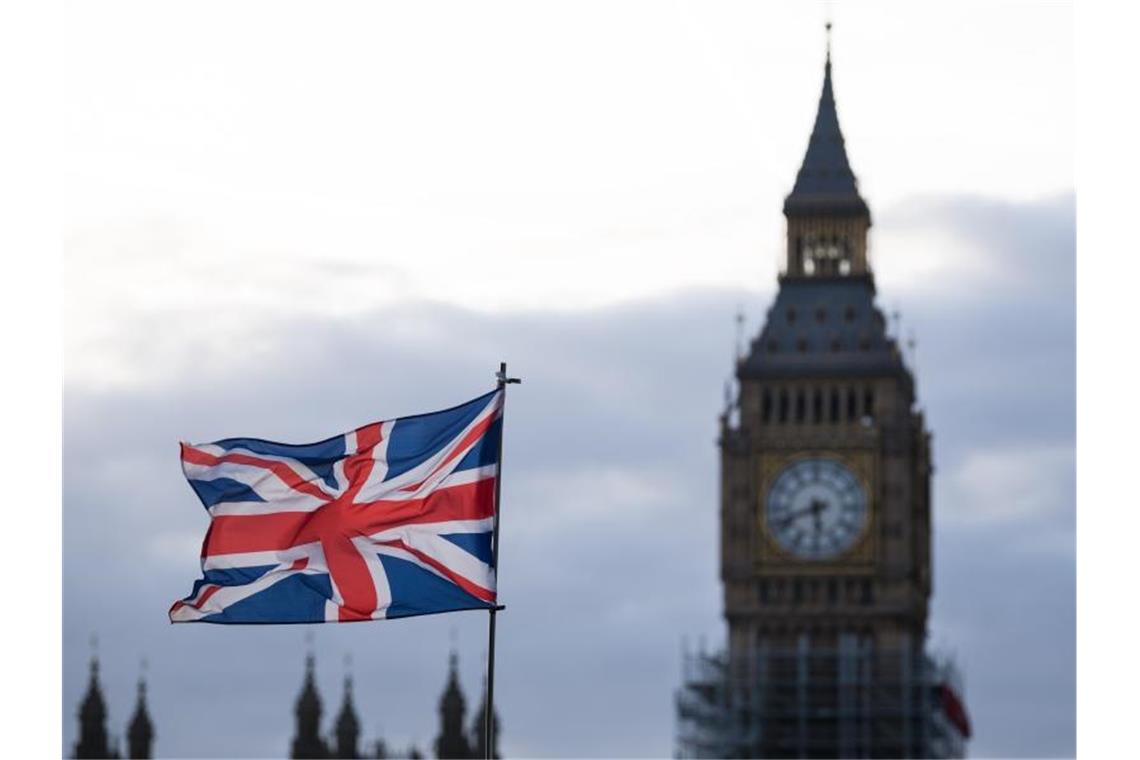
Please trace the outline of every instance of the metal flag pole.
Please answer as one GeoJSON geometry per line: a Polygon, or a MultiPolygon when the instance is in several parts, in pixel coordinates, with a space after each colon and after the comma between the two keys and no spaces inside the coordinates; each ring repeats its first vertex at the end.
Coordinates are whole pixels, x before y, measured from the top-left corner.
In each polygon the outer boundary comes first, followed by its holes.
{"type": "MultiPolygon", "coordinates": [[[[505,390],[507,385],[521,383],[521,379],[507,377],[507,364],[501,361],[499,370],[496,376],[499,390],[503,392],[500,409],[501,425],[495,491],[492,548],[492,565],[496,578],[496,589],[498,580],[498,556],[502,474],[503,468],[503,434],[505,426],[505,404],[506,394],[505,390]]],[[[487,671],[487,690],[485,702],[484,725],[484,757],[488,760],[492,759],[494,734],[493,720],[494,716],[493,703],[494,678],[495,634],[496,612],[503,608],[497,604],[489,609],[489,637],[487,671]]]]}

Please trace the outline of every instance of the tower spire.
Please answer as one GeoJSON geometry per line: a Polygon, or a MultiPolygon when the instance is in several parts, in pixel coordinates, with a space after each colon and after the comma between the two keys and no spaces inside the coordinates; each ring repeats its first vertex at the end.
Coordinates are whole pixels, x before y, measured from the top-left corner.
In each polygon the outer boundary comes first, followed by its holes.
{"type": "Polygon", "coordinates": [[[825,70],[829,73],[831,64],[831,35],[832,23],[829,17],[825,24],[826,38],[826,57],[825,70]]]}
{"type": "Polygon", "coordinates": [[[857,180],[851,168],[838,118],[832,78],[831,43],[832,22],[826,21],[826,53],[824,77],[816,114],[808,145],[791,193],[785,198],[783,211],[788,221],[786,274],[790,276],[833,276],[864,275],[869,272],[867,257],[867,231],[871,225],[870,210],[859,192],[857,180]]]}
{"type": "Polygon", "coordinates": [[[345,661],[346,671],[344,679],[344,693],[342,706],[336,722],[336,758],[355,758],[359,756],[358,749],[358,742],[360,730],[359,721],[354,707],[352,693],[351,655],[345,655],[345,661]]]}
{"type": "Polygon", "coordinates": [[[99,680],[99,661],[96,653],[97,639],[92,635],[91,642],[92,654],[90,662],[90,671],[88,688],[80,707],[79,716],[80,726],[79,737],[74,748],[74,758],[96,758],[113,756],[109,743],[106,727],[107,711],[99,680]]]}
{"type": "Polygon", "coordinates": [[[450,651],[448,679],[439,703],[440,730],[435,741],[436,757],[441,758],[469,758],[473,756],[472,749],[464,730],[466,702],[460,687],[458,677],[458,660],[457,653],[454,648],[450,651]]]}
{"type": "Polygon", "coordinates": [[[146,682],[145,675],[147,667],[145,658],[141,664],[138,686],[136,708],[128,729],[128,745],[130,758],[148,758],[152,757],[153,727],[146,703],[146,682]]]}
{"type": "Polygon", "coordinates": [[[853,212],[868,213],[867,206],[859,194],[856,178],[850,166],[838,118],[833,86],[830,47],[830,21],[827,25],[827,52],[823,84],[816,115],[808,146],[791,194],[785,200],[784,210],[786,215],[818,212],[835,213],[853,212]]]}
{"type": "Polygon", "coordinates": [[[493,710],[492,721],[493,727],[491,753],[487,753],[486,730],[486,715],[487,681],[484,675],[483,682],[482,700],[474,714],[471,730],[471,743],[475,758],[493,758],[497,759],[501,757],[499,750],[500,722],[497,710],[493,710]]]}
{"type": "Polygon", "coordinates": [[[321,758],[327,756],[327,748],[320,735],[321,701],[315,683],[314,667],[315,659],[311,649],[305,657],[305,679],[295,706],[296,726],[292,747],[291,756],[295,758],[321,758]]]}

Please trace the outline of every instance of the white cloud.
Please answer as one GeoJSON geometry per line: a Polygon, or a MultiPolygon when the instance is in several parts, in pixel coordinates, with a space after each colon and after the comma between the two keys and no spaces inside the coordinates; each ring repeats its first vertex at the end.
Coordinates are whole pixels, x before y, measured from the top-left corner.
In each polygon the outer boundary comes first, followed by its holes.
{"type": "MultiPolygon", "coordinates": [[[[602,15],[525,4],[475,11],[456,4],[445,17],[424,6],[349,5],[317,16],[280,3],[225,8],[226,24],[207,11],[191,18],[163,5],[74,6],[69,14],[66,299],[68,381],[103,387],[131,387],[250,354],[263,347],[262,326],[283,314],[346,317],[398,302],[433,301],[481,311],[584,310],[700,287],[768,287],[784,251],[780,204],[802,156],[820,87],[823,11],[815,6],[610,4],[602,15]]],[[[972,10],[897,4],[887,13],[834,13],[836,88],[852,161],[874,210],[888,208],[907,196],[975,193],[1018,199],[1070,188],[1070,18],[1065,10],[1034,9],[1034,35],[1024,35],[1025,9],[995,4],[979,26],[972,10]],[[978,119],[978,108],[1000,103],[1001,120],[978,119]],[[919,25],[943,30],[918,42],[909,31],[919,25]]],[[[877,265],[884,287],[938,281],[981,259],[932,231],[878,228],[877,265]]]]}
{"type": "Polygon", "coordinates": [[[660,469],[636,468],[615,463],[579,466],[572,468],[519,473],[515,499],[526,507],[526,519],[520,526],[519,534],[548,535],[560,531],[582,531],[641,530],[659,520],[663,520],[678,503],[685,484],[676,477],[660,469]]]}
{"type": "Polygon", "coordinates": [[[1008,446],[968,450],[957,463],[941,476],[940,492],[936,497],[936,520],[948,524],[980,524],[1028,521],[1073,510],[1075,505],[1075,450],[1071,445],[1048,444],[1035,446],[1008,446]]]}

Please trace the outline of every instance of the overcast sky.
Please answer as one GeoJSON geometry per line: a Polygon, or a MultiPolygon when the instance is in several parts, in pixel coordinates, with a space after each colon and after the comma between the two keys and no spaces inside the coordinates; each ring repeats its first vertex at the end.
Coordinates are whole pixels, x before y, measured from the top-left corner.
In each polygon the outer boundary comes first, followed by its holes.
{"type": "MultiPolygon", "coordinates": [[[[512,394],[507,421],[498,681],[504,750],[511,755],[671,755],[681,638],[723,639],[717,578],[715,418],[731,363],[737,307],[755,333],[773,296],[784,228],[780,209],[806,145],[823,74],[823,4],[339,4],[335,7],[275,3],[75,5],[68,14],[65,474],[64,491],[64,733],[70,751],[92,633],[98,633],[112,730],[124,730],[140,658],[148,658],[158,754],[262,756],[287,753],[307,628],[170,627],[164,613],[194,580],[205,516],[178,469],[176,441],[251,435],[287,441],[315,440],[374,419],[445,407],[485,391],[500,358],[526,379],[512,394]]],[[[917,335],[918,392],[935,437],[935,571],[931,646],[957,655],[976,732],[972,755],[1071,755],[1074,741],[1074,260],[1071,11],[1063,5],[835,4],[833,50],[836,99],[853,167],[875,217],[872,254],[881,306],[903,312],[901,333],[917,335]]],[[[320,684],[329,713],[338,708],[343,656],[351,652],[365,737],[427,747],[453,635],[470,696],[480,684],[486,617],[467,613],[374,625],[314,627],[320,684]]]]}

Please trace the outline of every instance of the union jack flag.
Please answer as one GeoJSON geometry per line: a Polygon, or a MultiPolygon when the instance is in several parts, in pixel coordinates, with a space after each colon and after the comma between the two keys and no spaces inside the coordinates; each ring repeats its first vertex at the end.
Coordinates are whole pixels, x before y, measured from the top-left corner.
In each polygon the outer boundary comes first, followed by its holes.
{"type": "Polygon", "coordinates": [[[492,554],[496,485],[502,428],[502,390],[498,390],[444,411],[374,423],[318,443],[291,445],[250,438],[231,438],[212,443],[181,446],[182,468],[211,518],[201,553],[202,578],[195,583],[191,594],[170,607],[171,622],[250,623],[348,622],[496,606],[495,559],[492,554]]]}

